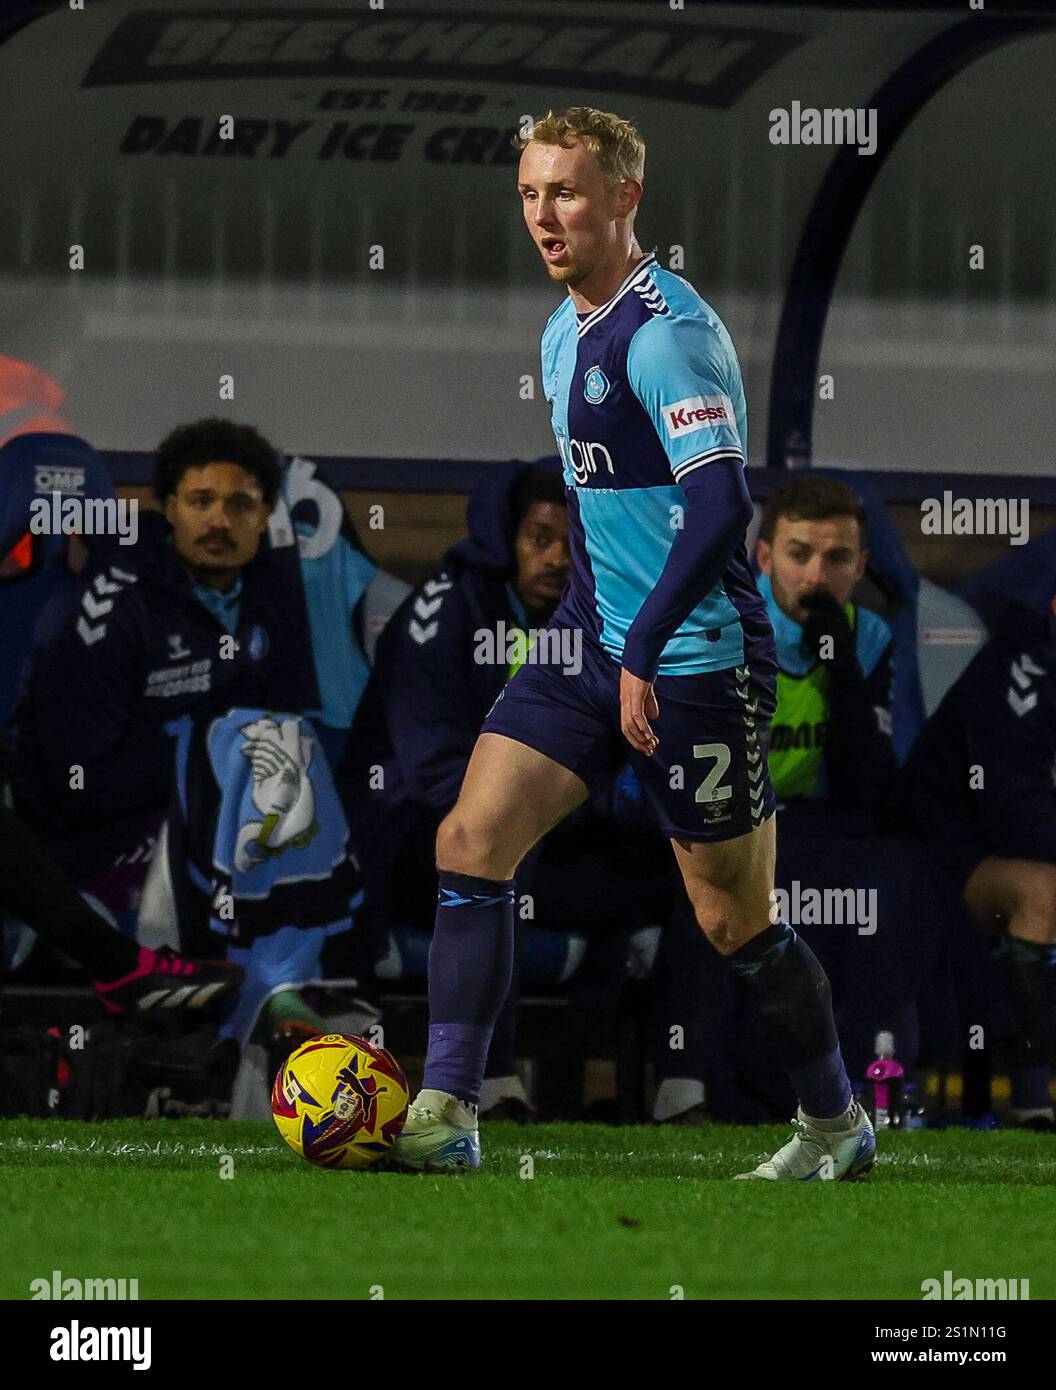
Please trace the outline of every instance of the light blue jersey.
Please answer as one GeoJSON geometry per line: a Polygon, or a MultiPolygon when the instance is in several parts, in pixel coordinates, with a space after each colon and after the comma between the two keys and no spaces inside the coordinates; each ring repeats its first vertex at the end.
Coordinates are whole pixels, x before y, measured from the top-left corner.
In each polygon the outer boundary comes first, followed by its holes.
{"type": "MultiPolygon", "coordinates": [[[[570,297],[550,317],[542,338],[543,381],[568,493],[573,577],[554,620],[582,629],[619,662],[628,630],[662,572],[682,518],[685,496],[680,484],[694,471],[722,458],[746,463],[747,419],[740,369],[732,342],[719,317],[685,280],[659,266],[653,253],[637,263],[613,298],[589,314],[579,316],[570,297]]],[[[746,663],[756,638],[769,642],[769,627],[742,542],[723,574],[664,645],[658,675],[702,673],[746,663]]]]}

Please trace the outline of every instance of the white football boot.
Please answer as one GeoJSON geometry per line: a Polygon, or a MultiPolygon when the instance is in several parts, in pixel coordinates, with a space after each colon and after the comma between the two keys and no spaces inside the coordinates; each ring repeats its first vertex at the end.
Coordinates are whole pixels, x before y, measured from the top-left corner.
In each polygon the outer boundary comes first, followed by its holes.
{"type": "Polygon", "coordinates": [[[387,1157],[388,1166],[422,1171],[465,1172],[477,1169],[482,1161],[476,1108],[447,1093],[436,1090],[422,1090],[410,1106],[403,1131],[387,1157]]]}
{"type": "Polygon", "coordinates": [[[867,1173],[873,1166],[875,1155],[875,1136],[869,1117],[856,1100],[842,1118],[846,1123],[832,1130],[819,1128],[799,1109],[793,1123],[795,1134],[782,1148],[752,1171],[735,1175],[740,1179],[758,1179],[774,1181],[843,1180],[853,1181],[867,1173]]]}

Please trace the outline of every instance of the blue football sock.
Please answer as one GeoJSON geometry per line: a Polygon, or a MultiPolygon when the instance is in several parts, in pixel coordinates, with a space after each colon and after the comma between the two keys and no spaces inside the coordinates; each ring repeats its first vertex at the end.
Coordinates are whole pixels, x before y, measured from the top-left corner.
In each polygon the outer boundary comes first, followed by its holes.
{"type": "Polygon", "coordinates": [[[517,932],[515,927],[513,959],[510,984],[506,1000],[496,1018],[488,1050],[485,1076],[492,1078],[512,1076],[516,1073],[516,1065],[518,1034],[518,1020],[520,1009],[520,972],[518,966],[517,932]]]}
{"type": "Polygon", "coordinates": [[[447,1092],[470,1104],[477,1105],[494,1025],[510,989],[513,954],[514,912],[514,880],[497,881],[441,870],[435,928],[429,956],[429,1041],[422,1088],[447,1092]]]}
{"type": "Polygon", "coordinates": [[[826,974],[812,951],[790,926],[780,923],[772,925],[727,957],[732,971],[743,983],[751,1000],[765,1021],[805,1115],[819,1119],[832,1119],[844,1114],[851,1102],[851,1088],[840,1051],[833,1017],[830,986],[826,974]]]}

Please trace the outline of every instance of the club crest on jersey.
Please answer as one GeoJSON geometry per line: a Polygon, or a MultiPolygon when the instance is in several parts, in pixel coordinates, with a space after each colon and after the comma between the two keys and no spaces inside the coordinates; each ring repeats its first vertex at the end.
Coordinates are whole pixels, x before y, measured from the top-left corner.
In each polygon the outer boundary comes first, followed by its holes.
{"type": "Polygon", "coordinates": [[[590,368],[585,375],[584,382],[584,397],[590,404],[597,405],[604,400],[610,389],[610,383],[600,367],[596,365],[590,368]]]}
{"type": "Polygon", "coordinates": [[[736,432],[736,417],[732,402],[727,395],[711,395],[686,398],[671,404],[663,404],[661,411],[668,437],[677,438],[705,428],[724,426],[736,432]]]}

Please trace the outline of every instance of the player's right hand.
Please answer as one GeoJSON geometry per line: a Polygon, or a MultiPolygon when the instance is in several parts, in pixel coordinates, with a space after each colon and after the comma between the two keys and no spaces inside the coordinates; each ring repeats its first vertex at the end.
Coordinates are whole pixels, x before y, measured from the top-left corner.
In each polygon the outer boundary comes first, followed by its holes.
{"type": "Polygon", "coordinates": [[[624,736],[633,748],[647,756],[652,756],[659,742],[648,721],[659,717],[659,706],[652,684],[622,668],[620,684],[621,728],[624,736]]]}

